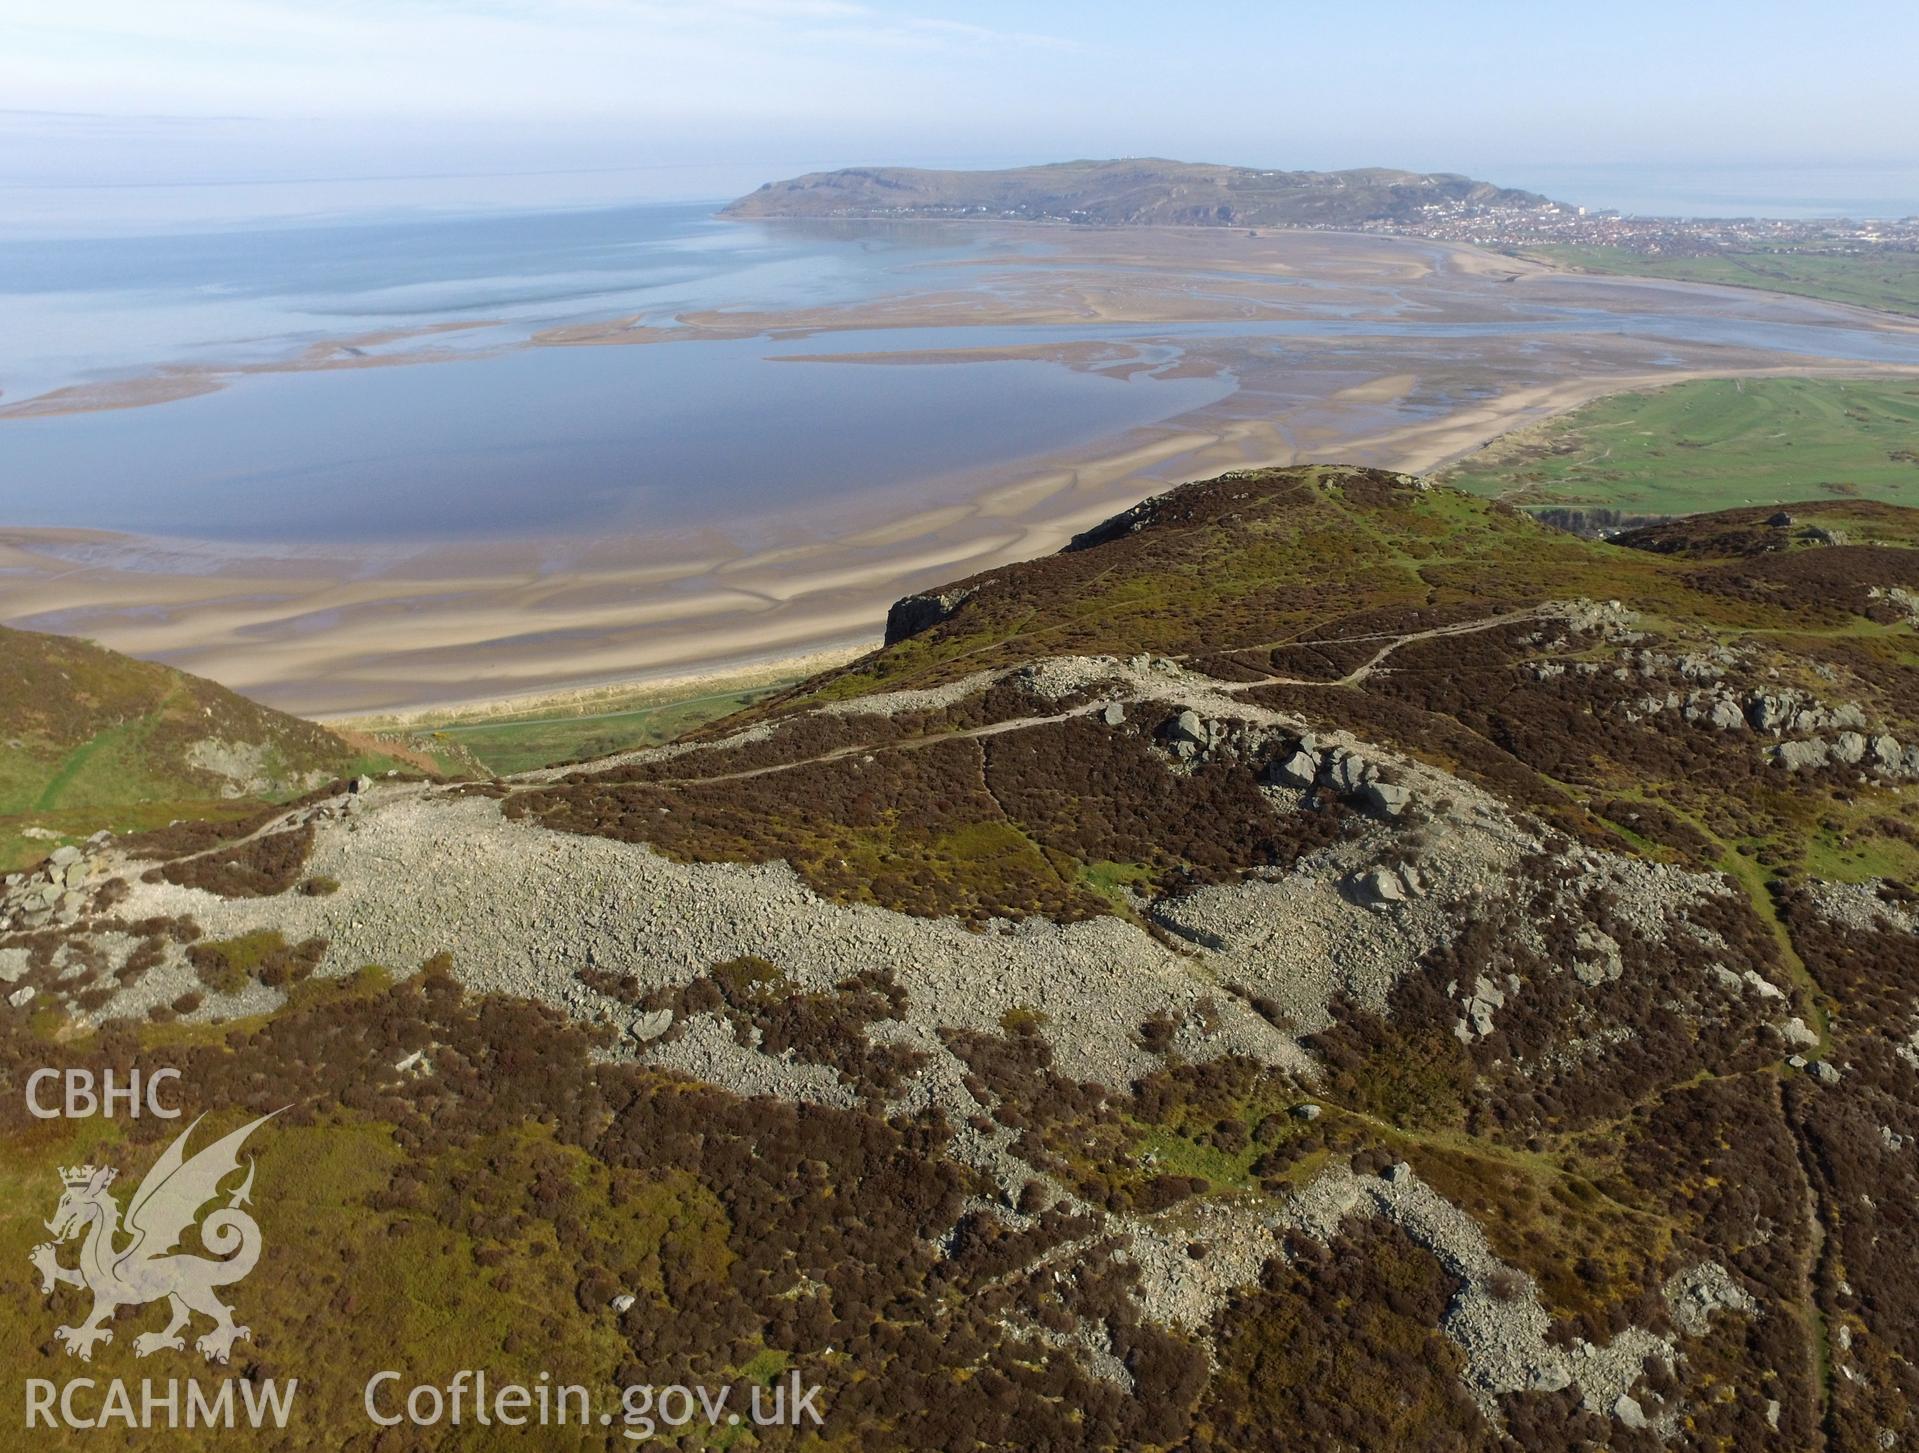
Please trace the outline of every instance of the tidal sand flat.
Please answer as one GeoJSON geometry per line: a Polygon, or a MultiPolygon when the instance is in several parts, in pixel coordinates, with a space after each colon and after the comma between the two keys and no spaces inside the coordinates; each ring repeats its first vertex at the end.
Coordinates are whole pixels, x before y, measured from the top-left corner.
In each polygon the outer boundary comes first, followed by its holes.
{"type": "MultiPolygon", "coordinates": [[[[122,338],[101,332],[92,363],[40,349],[31,392],[0,419],[0,475],[9,483],[0,544],[0,620],[90,635],[309,714],[391,711],[722,669],[871,639],[895,596],[1043,552],[1167,483],[1234,467],[1325,459],[1432,470],[1510,429],[1603,394],[1698,377],[1919,372],[1919,330],[1856,309],[1714,288],[1574,276],[1449,244],[1313,233],[1027,228],[965,224],[720,224],[693,209],[628,209],[511,228],[508,242],[461,222],[451,270],[431,275],[432,223],[400,250],[418,277],[320,260],[323,244],[295,231],[292,274],[249,274],[225,323],[253,341],[223,346],[216,323],[180,306],[122,338]]],[[[169,293],[227,265],[215,241],[183,245],[169,293]]],[[[7,306],[52,315],[51,286],[8,296],[7,306]]]]}

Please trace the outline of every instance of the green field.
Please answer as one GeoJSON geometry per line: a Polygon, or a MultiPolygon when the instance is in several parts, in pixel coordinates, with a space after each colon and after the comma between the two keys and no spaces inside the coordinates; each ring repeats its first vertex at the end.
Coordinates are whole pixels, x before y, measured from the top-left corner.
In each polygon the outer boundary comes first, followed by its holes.
{"type": "Polygon", "coordinates": [[[1563,246],[1528,248],[1525,254],[1559,266],[1594,272],[1742,286],[1856,305],[1919,317],[1919,254],[1884,251],[1862,255],[1772,252],[1727,253],[1702,257],[1654,257],[1619,248],[1563,246]]]}
{"type": "Polygon", "coordinates": [[[0,628],[0,872],[35,863],[60,842],[83,838],[102,828],[121,833],[164,825],[175,818],[228,818],[295,796],[319,782],[413,766],[371,744],[357,746],[314,724],[254,704],[209,681],[112,652],[78,638],[0,628]]]}
{"type": "Polygon", "coordinates": [[[437,745],[457,744],[491,772],[503,775],[669,742],[701,725],[763,700],[786,683],[780,682],[685,697],[646,700],[588,712],[553,710],[512,717],[468,719],[455,718],[415,728],[409,739],[430,751],[437,745]]]}
{"type": "Polygon", "coordinates": [[[1919,381],[1849,381],[1766,379],[1703,381],[1606,398],[1545,423],[1504,437],[1452,468],[1444,480],[1466,491],[1529,506],[1561,505],[1615,509],[1631,516],[1688,514],[1742,506],[1859,497],[1909,506],[1919,505],[1919,381]]]}

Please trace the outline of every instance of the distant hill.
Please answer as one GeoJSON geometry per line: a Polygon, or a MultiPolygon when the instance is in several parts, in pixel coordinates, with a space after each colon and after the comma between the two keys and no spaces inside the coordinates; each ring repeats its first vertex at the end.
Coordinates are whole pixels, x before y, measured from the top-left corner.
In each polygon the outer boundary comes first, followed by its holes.
{"type": "Polygon", "coordinates": [[[100,827],[135,826],[291,796],[337,778],[394,762],[363,755],[340,736],[318,725],[256,704],[210,681],[155,663],[138,661],[78,638],[0,628],[0,865],[33,860],[60,837],[81,836],[100,827]]]}
{"type": "Polygon", "coordinates": [[[1546,197],[1454,174],[1429,174],[1378,168],[1327,172],[1267,170],[1146,158],[1098,161],[1086,160],[996,171],[853,168],[773,182],[726,207],[721,215],[739,218],[998,218],[1114,225],[1256,226],[1340,228],[1412,222],[1434,214],[1470,215],[1493,209],[1531,209],[1551,205],[1546,197]]]}

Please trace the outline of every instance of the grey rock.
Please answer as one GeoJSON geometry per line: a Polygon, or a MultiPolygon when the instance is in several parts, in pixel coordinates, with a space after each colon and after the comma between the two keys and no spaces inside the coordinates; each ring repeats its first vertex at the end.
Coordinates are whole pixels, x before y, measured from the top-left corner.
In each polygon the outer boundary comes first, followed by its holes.
{"type": "Polygon", "coordinates": [[[31,986],[22,986],[8,995],[7,1000],[8,1004],[16,1009],[24,1007],[35,997],[35,989],[31,986]]]}
{"type": "Polygon", "coordinates": [[[1644,1429],[1649,1425],[1641,1404],[1629,1394],[1621,1394],[1615,1402],[1612,1411],[1621,1424],[1629,1429],[1638,1430],[1644,1429]]]}
{"type": "Polygon", "coordinates": [[[657,1038],[671,1027],[674,1016],[670,1009],[662,1009],[639,1015],[629,1026],[629,1033],[638,1041],[647,1042],[657,1038]]]}
{"type": "Polygon", "coordinates": [[[1303,789],[1312,786],[1317,778],[1319,770],[1319,760],[1312,752],[1302,749],[1295,752],[1284,761],[1276,764],[1272,770],[1276,780],[1286,785],[1303,789]]]}
{"type": "Polygon", "coordinates": [[[1406,788],[1393,784],[1375,781],[1366,783],[1361,790],[1362,799],[1372,810],[1387,816],[1399,816],[1411,802],[1411,794],[1406,788]]]}
{"type": "Polygon", "coordinates": [[[1310,1122],[1320,1117],[1323,1109],[1317,1104],[1309,1102],[1303,1102],[1293,1107],[1292,1114],[1298,1118],[1310,1122]]]}
{"type": "Polygon", "coordinates": [[[1546,1393],[1558,1392],[1571,1385],[1572,1379],[1570,1371],[1563,1364],[1551,1364],[1534,1367],[1528,1379],[1529,1390],[1546,1393]]]}
{"type": "Polygon", "coordinates": [[[1841,764],[1853,765],[1863,761],[1868,745],[1866,737],[1861,733],[1854,731],[1842,732],[1832,747],[1832,757],[1841,764]]]}
{"type": "Polygon", "coordinates": [[[1815,1046],[1819,1043],[1818,1035],[1808,1027],[1800,1017],[1794,1016],[1786,1021],[1782,1028],[1782,1032],[1788,1043],[1798,1047],[1808,1047],[1815,1046]]]}
{"type": "Polygon", "coordinates": [[[349,791],[354,794],[362,794],[368,791],[373,784],[371,778],[363,775],[357,777],[350,782],[349,791]]]}
{"type": "Polygon", "coordinates": [[[1828,1060],[1813,1061],[1809,1066],[1809,1071],[1820,1083],[1828,1086],[1837,1084],[1841,1077],[1839,1069],[1828,1060]]]}
{"type": "Polygon", "coordinates": [[[1735,701],[1723,697],[1715,700],[1708,715],[1709,724],[1718,730],[1736,730],[1746,728],[1746,719],[1735,701]]]}
{"type": "Polygon", "coordinates": [[[610,1309],[617,1315],[622,1315],[629,1310],[636,1304],[637,1298],[633,1293],[622,1293],[612,1298],[609,1304],[610,1309]]]}
{"type": "Polygon", "coordinates": [[[1378,866],[1359,876],[1357,887],[1361,893],[1368,901],[1381,904],[1403,902],[1408,896],[1406,886],[1397,872],[1385,866],[1378,866]]]}
{"type": "Polygon", "coordinates": [[[1207,745],[1209,740],[1205,724],[1196,712],[1188,708],[1180,711],[1167,729],[1174,743],[1185,742],[1200,748],[1207,745]]]}
{"type": "Polygon", "coordinates": [[[63,869],[81,860],[82,855],[79,849],[69,844],[55,849],[48,861],[54,868],[63,869]]]}
{"type": "Polygon", "coordinates": [[[1885,767],[1897,766],[1901,756],[1901,747],[1896,738],[1886,734],[1880,734],[1870,739],[1869,750],[1876,764],[1885,767]]]}
{"type": "Polygon", "coordinates": [[[1126,712],[1124,706],[1117,702],[1107,705],[1102,713],[1102,719],[1107,726],[1118,726],[1126,720],[1126,712]]]}
{"type": "Polygon", "coordinates": [[[884,634],[884,643],[889,646],[929,629],[949,619],[976,591],[977,587],[947,592],[909,595],[894,602],[888,612],[884,634]]]}
{"type": "Polygon", "coordinates": [[[1366,784],[1377,779],[1379,774],[1376,766],[1356,754],[1339,753],[1332,764],[1329,775],[1333,785],[1343,792],[1354,792],[1366,784]]]}
{"type": "Polygon", "coordinates": [[[1826,743],[1814,740],[1781,742],[1772,749],[1771,756],[1773,763],[1789,771],[1796,771],[1815,768],[1825,765],[1830,758],[1826,743]]]}

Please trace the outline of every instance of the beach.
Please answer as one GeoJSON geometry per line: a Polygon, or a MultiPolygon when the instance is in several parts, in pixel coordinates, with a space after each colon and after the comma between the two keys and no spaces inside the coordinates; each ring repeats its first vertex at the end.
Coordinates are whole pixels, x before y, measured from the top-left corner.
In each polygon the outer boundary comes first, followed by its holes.
{"type": "MultiPolygon", "coordinates": [[[[290,544],[91,529],[0,527],[0,621],[91,636],[116,649],[183,667],[276,706],[329,719],[533,700],[614,683],[685,681],[763,672],[802,658],[825,662],[876,643],[892,599],[1057,549],[1077,533],[1171,484],[1235,469],[1326,460],[1430,473],[1501,435],[1602,395],[1715,376],[1919,374],[1919,333],[1861,310],[1719,289],[1572,276],[1465,247],[1324,234],[1162,230],[1063,234],[1045,257],[998,251],[926,267],[924,288],[861,301],[770,309],[686,312],[669,326],[625,316],[536,330],[496,347],[529,353],[600,348],[664,349],[668,358],[759,339],[781,370],[824,370],[853,387],[869,375],[1024,367],[1212,383],[1206,402],[1165,419],[961,469],[930,457],[916,474],[834,497],[774,503],[654,529],[515,531],[483,537],[290,544]]],[[[431,335],[396,329],[376,358],[324,344],[262,366],[278,370],[360,368],[393,378],[431,358],[446,378],[474,365],[470,356],[434,355],[431,335]]],[[[166,386],[231,381],[169,370],[166,386]]]]}

